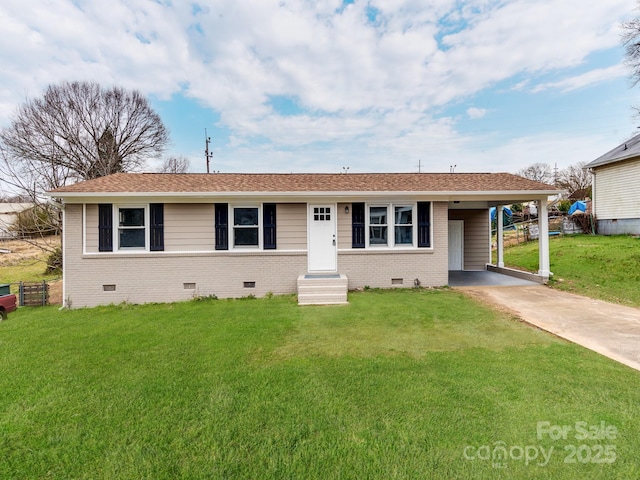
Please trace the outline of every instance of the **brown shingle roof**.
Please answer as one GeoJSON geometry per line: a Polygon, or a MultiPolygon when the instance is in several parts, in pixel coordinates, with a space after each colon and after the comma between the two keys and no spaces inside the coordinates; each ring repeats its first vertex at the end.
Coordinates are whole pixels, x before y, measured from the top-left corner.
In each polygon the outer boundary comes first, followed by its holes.
{"type": "Polygon", "coordinates": [[[500,191],[509,192],[522,191],[555,192],[555,187],[507,173],[410,173],[322,174],[171,174],[145,173],[118,173],[112,175],[81,182],[54,190],[50,192],[54,197],[56,193],[173,193],[260,192],[275,193],[298,192],[496,192],[500,191]]]}

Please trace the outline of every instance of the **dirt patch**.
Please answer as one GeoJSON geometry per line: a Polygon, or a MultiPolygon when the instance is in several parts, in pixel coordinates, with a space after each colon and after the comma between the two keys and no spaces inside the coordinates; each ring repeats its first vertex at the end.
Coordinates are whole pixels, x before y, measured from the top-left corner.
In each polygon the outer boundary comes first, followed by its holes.
{"type": "Polygon", "coordinates": [[[63,284],[62,280],[52,281],[48,282],[49,288],[49,304],[54,305],[62,305],[63,301],[63,284]]]}
{"type": "Polygon", "coordinates": [[[31,260],[35,261],[47,255],[61,245],[61,241],[59,236],[49,236],[49,237],[20,240],[4,240],[0,242],[0,250],[9,251],[9,253],[0,253],[0,266],[6,267],[18,265],[26,261],[31,260]]]}

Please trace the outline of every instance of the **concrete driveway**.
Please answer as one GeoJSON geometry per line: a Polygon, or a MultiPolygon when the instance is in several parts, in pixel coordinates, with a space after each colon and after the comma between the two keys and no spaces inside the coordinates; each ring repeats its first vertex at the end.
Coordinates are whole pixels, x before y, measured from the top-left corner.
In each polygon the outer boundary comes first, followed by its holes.
{"type": "Polygon", "coordinates": [[[474,297],[506,309],[525,321],[558,336],[583,346],[640,371],[640,309],[623,306],[559,291],[543,285],[523,286],[473,286],[456,288],[474,297]]]}

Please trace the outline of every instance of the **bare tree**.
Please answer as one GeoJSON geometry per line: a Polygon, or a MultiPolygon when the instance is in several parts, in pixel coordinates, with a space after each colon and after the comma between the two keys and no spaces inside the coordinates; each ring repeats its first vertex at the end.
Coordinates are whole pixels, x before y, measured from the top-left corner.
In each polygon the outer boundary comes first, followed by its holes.
{"type": "MultiPolygon", "coordinates": [[[[631,79],[634,86],[640,82],[640,17],[636,17],[629,21],[622,23],[623,34],[622,35],[622,42],[625,47],[625,63],[631,70],[631,79]]],[[[640,7],[640,2],[637,2],[639,7],[640,7]]]]}
{"type": "Polygon", "coordinates": [[[6,183],[37,196],[42,191],[59,187],[73,181],[95,178],[117,172],[138,170],[144,166],[147,159],[160,156],[168,142],[168,132],[160,118],[151,108],[146,98],[137,91],[128,91],[118,87],[106,89],[94,82],[65,82],[47,88],[42,98],[30,99],[17,109],[10,126],[0,131],[2,154],[0,161],[0,171],[6,183]]]}
{"type": "Polygon", "coordinates": [[[543,163],[535,163],[524,169],[519,170],[516,174],[525,178],[536,181],[548,184],[552,184],[554,181],[554,176],[550,165],[543,163]]]}
{"type": "Polygon", "coordinates": [[[579,191],[583,191],[585,196],[590,196],[592,179],[591,173],[585,169],[586,162],[578,162],[560,171],[558,177],[557,186],[567,191],[570,195],[579,191]]]}
{"type": "Polygon", "coordinates": [[[26,196],[36,205],[31,211],[32,218],[24,218],[22,223],[34,229],[28,235],[60,232],[61,216],[59,205],[43,198],[42,193],[76,181],[95,178],[118,172],[140,170],[148,158],[160,157],[168,142],[168,132],[158,115],[153,111],[145,97],[138,91],[129,91],[118,87],[104,88],[94,82],[65,82],[48,87],[41,98],[28,99],[16,111],[9,126],[0,131],[0,178],[22,197],[26,196]]]}
{"type": "Polygon", "coordinates": [[[173,157],[173,156],[165,159],[162,165],[158,168],[158,173],[188,173],[190,169],[190,162],[188,158],[184,157],[173,157]]]}

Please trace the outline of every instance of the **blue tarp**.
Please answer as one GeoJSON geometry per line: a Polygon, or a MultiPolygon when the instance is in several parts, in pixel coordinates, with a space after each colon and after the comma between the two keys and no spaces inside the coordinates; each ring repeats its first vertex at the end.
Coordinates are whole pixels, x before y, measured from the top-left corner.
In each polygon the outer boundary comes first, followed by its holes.
{"type": "Polygon", "coordinates": [[[576,202],[572,204],[568,212],[570,216],[571,215],[576,212],[586,212],[587,206],[585,202],[581,201],[576,201],[576,202]]]}
{"type": "MultiPolygon", "coordinates": [[[[512,213],[511,209],[507,207],[503,207],[503,213],[506,217],[510,218],[512,217],[512,213]]],[[[490,217],[492,221],[496,219],[496,207],[491,207],[490,210],[490,217]]]]}

